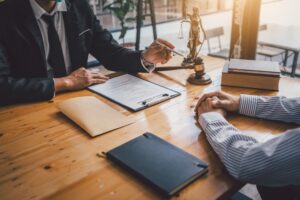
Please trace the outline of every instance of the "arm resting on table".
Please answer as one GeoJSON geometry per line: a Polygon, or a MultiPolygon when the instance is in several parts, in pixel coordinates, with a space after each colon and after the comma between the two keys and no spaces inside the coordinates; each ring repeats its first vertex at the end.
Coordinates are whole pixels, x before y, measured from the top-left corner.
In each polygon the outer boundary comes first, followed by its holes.
{"type": "Polygon", "coordinates": [[[300,150],[299,146],[300,142],[300,128],[288,131],[280,136],[273,138],[264,143],[260,143],[253,137],[245,135],[236,128],[227,122],[220,114],[211,112],[201,115],[200,119],[200,123],[207,136],[209,142],[220,158],[231,175],[242,182],[268,186],[300,185],[300,150]]]}
{"type": "Polygon", "coordinates": [[[0,43],[0,94],[1,96],[0,101],[0,105],[4,105],[23,102],[41,101],[48,100],[52,99],[55,93],[54,82],[52,78],[15,78],[10,75],[10,67],[4,46],[0,43]]]}
{"type": "Polygon", "coordinates": [[[241,95],[240,102],[240,108],[239,113],[242,114],[259,118],[288,122],[300,124],[300,98],[289,98],[277,96],[271,97],[263,97],[248,95],[241,95]]]}

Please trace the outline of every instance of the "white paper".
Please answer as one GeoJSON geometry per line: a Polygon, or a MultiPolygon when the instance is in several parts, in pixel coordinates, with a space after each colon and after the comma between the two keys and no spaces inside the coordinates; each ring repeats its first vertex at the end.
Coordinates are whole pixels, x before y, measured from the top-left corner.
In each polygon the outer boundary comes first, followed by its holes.
{"type": "Polygon", "coordinates": [[[100,84],[91,86],[89,88],[94,91],[100,94],[121,104],[133,109],[133,110],[152,105],[156,103],[170,98],[179,94],[179,93],[169,89],[141,79],[131,75],[127,74],[120,76],[116,77],[109,80],[104,84],[100,84]]]}

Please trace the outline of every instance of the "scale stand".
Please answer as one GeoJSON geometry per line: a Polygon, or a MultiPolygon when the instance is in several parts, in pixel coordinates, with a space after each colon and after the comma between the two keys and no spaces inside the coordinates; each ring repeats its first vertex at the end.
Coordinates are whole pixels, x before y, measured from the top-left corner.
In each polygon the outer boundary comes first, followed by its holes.
{"type": "Polygon", "coordinates": [[[177,70],[188,69],[194,69],[195,73],[191,74],[187,80],[189,83],[197,85],[203,85],[210,84],[212,81],[209,75],[205,73],[205,69],[203,61],[203,59],[199,57],[194,58],[196,59],[186,58],[184,59],[181,65],[182,66],[177,66],[159,67],[155,68],[154,72],[167,71],[177,70]]]}
{"type": "MultiPolygon", "coordinates": [[[[188,79],[188,82],[192,84],[199,85],[206,85],[211,83],[212,81],[209,75],[205,73],[205,69],[203,61],[203,59],[199,57],[196,57],[192,66],[193,66],[195,73],[191,74],[188,79]]],[[[184,59],[183,64],[185,61],[184,59]]]]}

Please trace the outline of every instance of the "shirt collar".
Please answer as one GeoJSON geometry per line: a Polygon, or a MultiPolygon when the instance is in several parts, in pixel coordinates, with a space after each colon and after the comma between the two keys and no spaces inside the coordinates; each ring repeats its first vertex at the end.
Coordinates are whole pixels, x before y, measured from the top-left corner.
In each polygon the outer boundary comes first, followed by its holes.
{"type": "Polygon", "coordinates": [[[67,9],[66,2],[63,0],[61,2],[57,2],[54,9],[53,10],[50,14],[41,7],[36,1],[37,0],[30,0],[30,3],[33,10],[34,15],[37,20],[39,20],[44,14],[53,15],[57,12],[67,12],[67,9]]]}

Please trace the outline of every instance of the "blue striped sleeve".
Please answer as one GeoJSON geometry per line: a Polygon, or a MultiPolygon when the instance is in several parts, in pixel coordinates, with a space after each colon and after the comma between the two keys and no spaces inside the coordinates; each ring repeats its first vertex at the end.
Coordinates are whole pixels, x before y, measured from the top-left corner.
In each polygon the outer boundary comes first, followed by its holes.
{"type": "Polygon", "coordinates": [[[222,161],[230,174],[237,179],[243,182],[256,184],[260,185],[273,186],[300,185],[300,150],[299,146],[300,142],[300,128],[287,131],[281,135],[265,142],[261,143],[253,136],[245,135],[236,128],[227,122],[220,114],[211,112],[212,113],[206,113],[201,115],[199,121],[207,136],[207,139],[222,161]]]}
{"type": "Polygon", "coordinates": [[[300,124],[300,98],[289,98],[277,96],[271,97],[264,97],[266,96],[261,97],[249,95],[241,95],[239,113],[245,115],[252,116],[265,119],[282,121],[300,124]]]}

